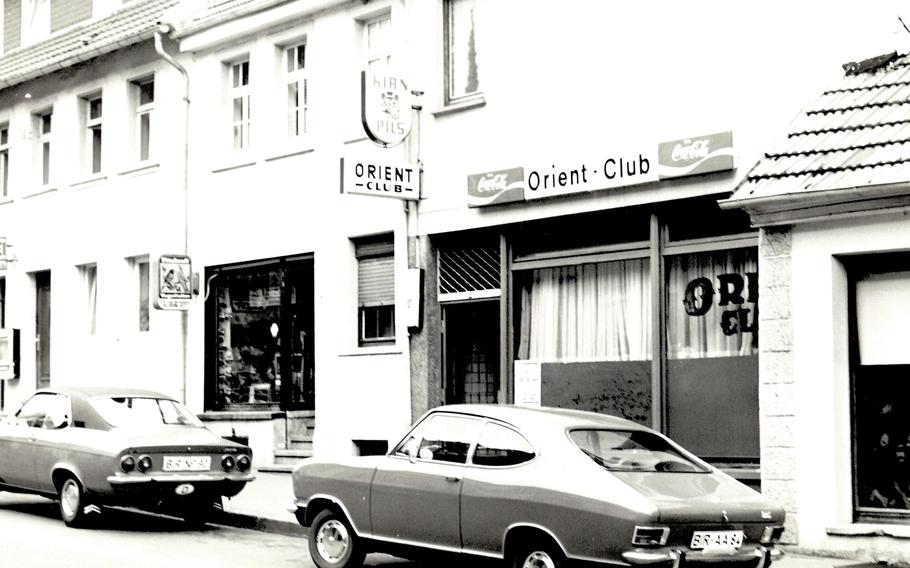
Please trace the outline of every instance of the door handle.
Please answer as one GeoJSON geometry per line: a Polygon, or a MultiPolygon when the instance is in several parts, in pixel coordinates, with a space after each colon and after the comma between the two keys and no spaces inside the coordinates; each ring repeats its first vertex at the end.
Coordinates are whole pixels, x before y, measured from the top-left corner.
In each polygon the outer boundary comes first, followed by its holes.
{"type": "Polygon", "coordinates": [[[458,476],[446,475],[448,476],[445,476],[446,481],[453,482],[458,482],[462,479],[458,476]]]}

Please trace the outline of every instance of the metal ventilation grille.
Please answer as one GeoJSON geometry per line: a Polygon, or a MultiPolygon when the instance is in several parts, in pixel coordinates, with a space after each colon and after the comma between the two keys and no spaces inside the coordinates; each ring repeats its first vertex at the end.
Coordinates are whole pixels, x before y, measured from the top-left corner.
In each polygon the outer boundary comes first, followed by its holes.
{"type": "Polygon", "coordinates": [[[463,248],[441,249],[439,255],[439,302],[496,297],[500,295],[500,252],[498,247],[480,247],[478,248],[463,248]]]}

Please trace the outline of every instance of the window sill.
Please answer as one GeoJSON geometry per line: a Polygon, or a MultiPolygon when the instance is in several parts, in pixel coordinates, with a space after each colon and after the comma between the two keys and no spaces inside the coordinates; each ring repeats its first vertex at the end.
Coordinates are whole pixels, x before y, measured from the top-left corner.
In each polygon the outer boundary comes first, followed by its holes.
{"type": "Polygon", "coordinates": [[[431,111],[431,115],[436,118],[460,112],[471,110],[485,106],[486,102],[482,94],[478,96],[446,105],[438,109],[431,111]]]}
{"type": "Polygon", "coordinates": [[[880,536],[904,539],[910,539],[910,526],[897,524],[892,525],[888,524],[856,523],[854,524],[831,527],[826,528],[826,532],[829,536],[860,537],[880,536]]]}
{"type": "Polygon", "coordinates": [[[232,156],[225,160],[223,162],[212,167],[212,173],[220,173],[255,165],[257,161],[256,157],[244,154],[240,155],[232,156]]]}
{"type": "Polygon", "coordinates": [[[98,174],[88,178],[72,183],[70,187],[73,189],[81,189],[95,186],[106,180],[107,176],[102,174],[98,174]]]}
{"type": "Polygon", "coordinates": [[[305,146],[290,144],[288,147],[280,149],[276,149],[265,158],[266,163],[267,162],[275,161],[296,156],[308,154],[314,152],[315,148],[309,146],[305,146]]]}
{"type": "Polygon", "coordinates": [[[118,172],[118,176],[136,176],[151,173],[159,169],[160,165],[158,162],[137,162],[137,163],[118,172]]]}
{"type": "Polygon", "coordinates": [[[399,355],[404,353],[403,349],[394,344],[386,344],[388,345],[374,346],[369,346],[359,347],[352,351],[339,353],[339,357],[353,357],[379,355],[399,355]]]}
{"type": "Polygon", "coordinates": [[[357,137],[347,140],[346,140],[342,143],[345,145],[349,145],[356,144],[362,142],[369,141],[369,138],[366,136],[359,136],[361,137],[357,137]]]}
{"type": "Polygon", "coordinates": [[[13,198],[9,196],[3,196],[5,197],[0,197],[0,205],[4,205],[13,202],[13,198]]]}
{"type": "Polygon", "coordinates": [[[57,191],[57,187],[52,187],[43,187],[30,193],[26,194],[22,196],[23,199],[27,199],[44,195],[52,193],[57,191]]]}

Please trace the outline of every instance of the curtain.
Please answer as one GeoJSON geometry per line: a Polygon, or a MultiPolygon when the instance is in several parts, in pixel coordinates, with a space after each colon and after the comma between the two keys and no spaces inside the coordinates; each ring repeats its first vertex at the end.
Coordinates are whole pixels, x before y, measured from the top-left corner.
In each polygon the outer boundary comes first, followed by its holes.
{"type": "Polygon", "coordinates": [[[667,342],[668,358],[675,359],[757,355],[757,322],[758,266],[756,249],[738,249],[734,250],[672,256],[667,258],[668,286],[667,342]]]}
{"type": "Polygon", "coordinates": [[[529,359],[545,361],[616,361],[647,360],[651,359],[651,309],[648,259],[630,260],[562,267],[535,269],[526,275],[521,292],[518,359],[529,359]]]}

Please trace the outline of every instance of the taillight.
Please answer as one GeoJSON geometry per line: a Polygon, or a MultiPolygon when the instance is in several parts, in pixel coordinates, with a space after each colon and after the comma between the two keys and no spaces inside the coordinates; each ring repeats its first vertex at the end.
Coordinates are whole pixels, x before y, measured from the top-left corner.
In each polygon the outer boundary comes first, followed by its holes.
{"type": "Polygon", "coordinates": [[[221,459],[221,466],[223,470],[227,472],[233,469],[236,463],[234,457],[230,455],[224,455],[221,459]]]}
{"type": "Polygon", "coordinates": [[[632,543],[637,546],[661,546],[666,544],[669,534],[669,527],[648,527],[636,526],[633,534],[632,543]]]}
{"type": "Polygon", "coordinates": [[[127,473],[131,472],[135,469],[136,465],[136,460],[132,456],[128,455],[122,457],[120,461],[120,467],[123,472],[127,473]]]}
{"type": "Polygon", "coordinates": [[[766,526],[762,534],[761,541],[762,544],[768,544],[777,542],[781,537],[784,531],[784,526],[766,526]]]}
{"type": "Polygon", "coordinates": [[[151,458],[147,455],[143,455],[138,459],[137,464],[137,469],[141,472],[145,472],[152,468],[152,462],[151,458]]]}
{"type": "Polygon", "coordinates": [[[245,455],[241,455],[236,462],[236,467],[238,471],[244,472],[249,470],[251,466],[251,461],[249,456],[245,455]]]}

